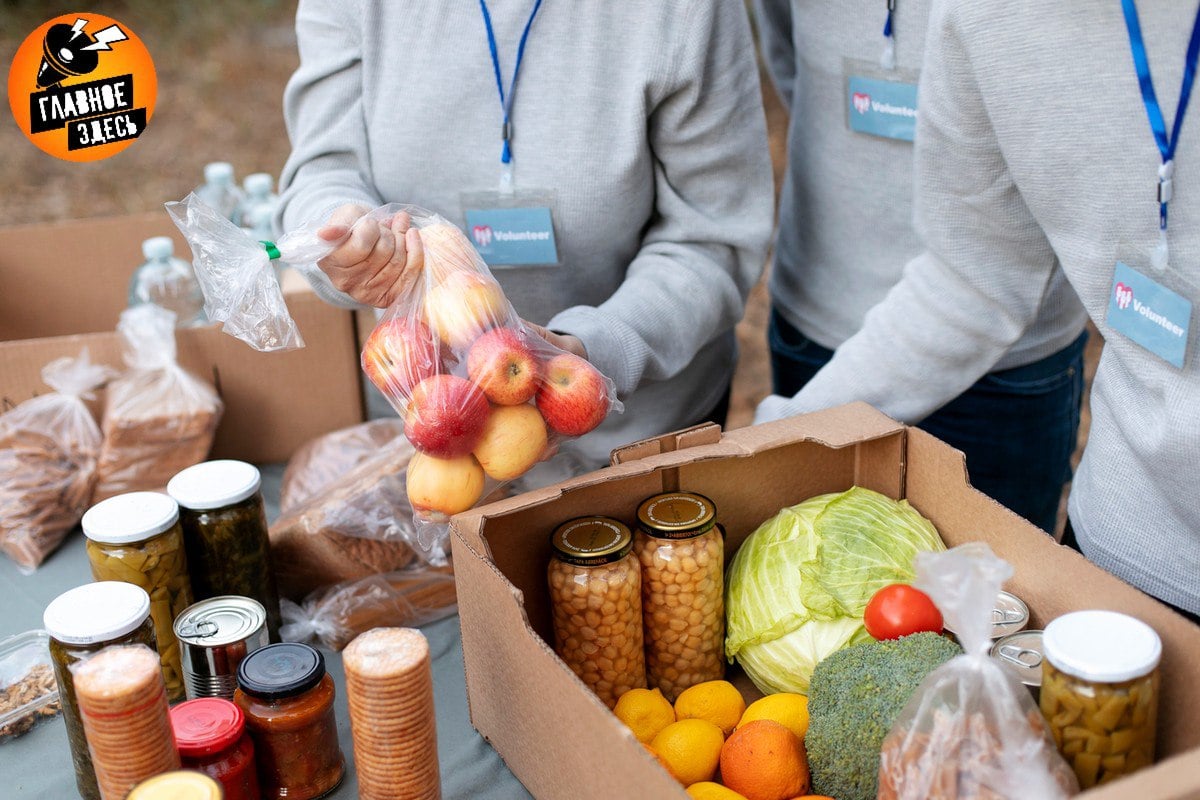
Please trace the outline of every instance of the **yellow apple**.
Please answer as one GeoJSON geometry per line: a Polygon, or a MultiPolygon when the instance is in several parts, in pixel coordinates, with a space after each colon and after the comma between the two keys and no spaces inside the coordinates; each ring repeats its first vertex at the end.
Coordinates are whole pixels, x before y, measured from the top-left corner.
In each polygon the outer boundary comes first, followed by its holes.
{"type": "Polygon", "coordinates": [[[510,312],[509,305],[498,283],[490,277],[472,271],[457,271],[451,273],[440,283],[430,289],[425,297],[425,321],[441,341],[452,347],[460,358],[471,343],[486,331],[509,322],[510,312]]]}
{"type": "Polygon", "coordinates": [[[439,283],[453,272],[461,270],[474,271],[481,260],[466,235],[456,226],[443,222],[438,222],[419,229],[425,256],[425,271],[431,286],[439,283]]]}
{"type": "Polygon", "coordinates": [[[520,476],[541,459],[545,452],[548,438],[546,425],[536,407],[528,404],[494,407],[485,424],[481,440],[473,452],[486,474],[495,480],[506,481],[520,476]]]}
{"type": "Polygon", "coordinates": [[[408,499],[415,512],[423,516],[435,518],[448,517],[471,508],[479,499],[482,494],[485,478],[483,470],[472,455],[444,459],[417,452],[409,462],[406,477],[408,499]]]}

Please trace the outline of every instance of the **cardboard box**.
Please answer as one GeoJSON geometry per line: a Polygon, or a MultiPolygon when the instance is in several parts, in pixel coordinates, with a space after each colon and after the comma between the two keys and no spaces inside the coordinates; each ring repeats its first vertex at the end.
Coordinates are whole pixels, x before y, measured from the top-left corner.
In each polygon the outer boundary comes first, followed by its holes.
{"type": "Polygon", "coordinates": [[[682,789],[654,762],[633,736],[555,655],[544,573],[550,554],[548,536],[557,524],[574,517],[600,513],[633,522],[638,503],[650,494],[680,488],[701,492],[714,500],[727,531],[727,557],[763,521],[781,509],[815,495],[860,485],[910,502],[936,525],[948,546],[981,539],[1016,568],[1007,587],[1029,603],[1035,629],[1067,611],[1091,608],[1121,610],[1151,623],[1164,641],[1157,765],[1081,796],[1090,800],[1200,798],[1200,686],[1194,665],[1200,660],[1200,629],[1087,561],[968,485],[962,454],[921,431],[898,424],[865,405],[857,404],[721,435],[716,426],[704,426],[617,450],[609,468],[551,487],[476,509],[453,518],[453,545],[469,705],[473,725],[492,744],[531,793],[542,799],[687,798],[682,789]]]}
{"type": "MultiPolygon", "coordinates": [[[[45,363],[62,356],[76,356],[85,345],[93,360],[122,368],[120,337],[114,332],[119,313],[125,308],[129,279],[141,260],[141,241],[152,236],[169,235],[176,241],[176,253],[187,259],[190,250],[165,212],[0,229],[0,364],[0,404],[7,407],[48,391],[39,374],[45,363]]],[[[181,365],[216,385],[227,407],[214,443],[213,456],[235,458],[258,463],[285,461],[305,440],[364,420],[355,314],[323,303],[299,277],[285,283],[285,299],[305,341],[304,349],[282,353],[262,353],[212,327],[178,330],[176,340],[181,365]]]]}

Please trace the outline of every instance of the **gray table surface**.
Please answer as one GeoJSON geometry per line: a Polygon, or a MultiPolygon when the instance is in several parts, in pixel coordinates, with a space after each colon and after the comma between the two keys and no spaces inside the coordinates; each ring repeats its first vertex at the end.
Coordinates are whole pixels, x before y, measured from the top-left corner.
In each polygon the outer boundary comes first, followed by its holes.
{"type": "MultiPolygon", "coordinates": [[[[448,800],[471,798],[506,800],[531,797],[487,742],[471,726],[468,714],[459,622],[457,616],[422,627],[431,645],[442,796],[448,800]]],[[[64,724],[59,716],[18,738],[0,743],[0,797],[66,800],[77,796],[64,724]]],[[[0,557],[0,639],[19,632],[42,627],[42,614],[46,605],[61,592],[91,581],[82,534],[76,530],[58,551],[32,576],[22,576],[6,558],[0,557]]],[[[338,689],[335,707],[340,742],[348,764],[345,781],[329,798],[348,799],[358,796],[341,658],[339,654],[325,651],[327,667],[338,689]]],[[[272,519],[282,469],[276,466],[264,468],[264,495],[272,519]]]]}

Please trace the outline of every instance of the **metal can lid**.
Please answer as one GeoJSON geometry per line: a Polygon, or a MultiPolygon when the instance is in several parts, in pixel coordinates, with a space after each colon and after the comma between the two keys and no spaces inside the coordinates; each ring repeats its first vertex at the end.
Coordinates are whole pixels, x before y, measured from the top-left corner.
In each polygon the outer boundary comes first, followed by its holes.
{"type": "Polygon", "coordinates": [[[220,784],[210,776],[194,771],[180,770],[161,774],[141,782],[127,794],[127,800],[220,800],[223,796],[220,784]]]}
{"type": "Polygon", "coordinates": [[[591,516],[574,519],[560,525],[551,535],[551,544],[559,558],[565,562],[581,566],[596,566],[615,561],[625,556],[632,548],[632,533],[626,525],[618,520],[602,516],[591,516]]]}
{"type": "Polygon", "coordinates": [[[697,493],[687,492],[670,492],[652,496],[641,503],[638,510],[639,527],[648,534],[660,538],[690,538],[706,532],[712,528],[715,522],[716,510],[715,504],[708,498],[697,493]]]}
{"type": "Polygon", "coordinates": [[[1043,646],[1043,632],[1039,630],[1026,630],[1008,635],[996,640],[990,652],[991,656],[1016,672],[1022,683],[1029,686],[1040,686],[1042,678],[1043,646]]]}
{"type": "Polygon", "coordinates": [[[1006,591],[1000,591],[997,596],[992,613],[992,638],[996,639],[1016,632],[1025,628],[1029,620],[1029,610],[1027,605],[1018,597],[1006,591]]]}
{"type": "Polygon", "coordinates": [[[133,584],[117,581],[100,581],[71,589],[55,598],[45,609],[43,617],[44,627],[53,639],[65,644],[86,645],[109,641],[123,636],[137,629],[150,614],[150,597],[143,589],[133,584]]]}
{"type": "Polygon", "coordinates": [[[1044,634],[1044,653],[1047,660],[1057,669],[1084,680],[1106,683],[1116,683],[1141,677],[1152,671],[1160,661],[1162,648],[1159,636],[1149,625],[1129,615],[1105,610],[1089,610],[1070,613],[1057,618],[1047,625],[1044,634]]]}
{"type": "Polygon", "coordinates": [[[142,541],[168,530],[177,523],[179,512],[178,504],[169,496],[156,492],[132,492],[111,497],[92,506],[82,517],[82,526],[85,536],[93,541],[106,544],[124,544],[142,541]]]}
{"type": "Polygon", "coordinates": [[[214,460],[188,467],[177,474],[168,482],[167,492],[183,508],[200,511],[222,508],[243,501],[256,493],[261,485],[261,476],[257,468],[250,464],[234,460],[214,460]]]}
{"type": "Polygon", "coordinates": [[[265,606],[251,598],[234,595],[223,595],[200,601],[186,608],[176,619],[173,627],[176,637],[180,642],[195,646],[216,647],[244,640],[263,628],[266,620],[265,606]]]}
{"type": "Polygon", "coordinates": [[[244,658],[238,668],[238,686],[243,692],[262,699],[281,699],[298,695],[311,689],[319,684],[326,673],[324,659],[320,652],[308,645],[298,643],[287,642],[268,645],[253,651],[244,658]]]}
{"type": "Polygon", "coordinates": [[[172,728],[180,754],[187,757],[198,758],[214,754],[233,746],[241,737],[244,730],[244,714],[238,706],[226,699],[215,697],[206,697],[186,701],[171,708],[169,714],[172,728]]]}

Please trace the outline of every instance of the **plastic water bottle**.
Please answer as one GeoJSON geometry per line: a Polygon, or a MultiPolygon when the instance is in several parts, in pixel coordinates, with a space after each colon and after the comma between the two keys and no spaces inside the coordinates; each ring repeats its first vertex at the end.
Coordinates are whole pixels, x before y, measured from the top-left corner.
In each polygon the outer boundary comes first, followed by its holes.
{"type": "Polygon", "coordinates": [[[185,327],[205,324],[207,320],[203,311],[204,298],[192,266],[186,261],[174,257],[174,243],[169,237],[153,237],[142,242],[142,250],[145,261],[135,272],[130,283],[128,300],[130,306],[148,303],[154,304],[175,313],[177,327],[185,327]]]}
{"type": "Polygon", "coordinates": [[[279,197],[273,193],[273,177],[267,173],[252,173],[245,178],[243,184],[245,195],[241,216],[241,226],[257,240],[273,240],[272,220],[279,197]]]}
{"type": "Polygon", "coordinates": [[[236,224],[240,224],[240,213],[243,202],[243,196],[234,179],[234,170],[229,162],[213,162],[206,165],[204,169],[205,184],[197,190],[197,194],[203,201],[236,224]]]}

